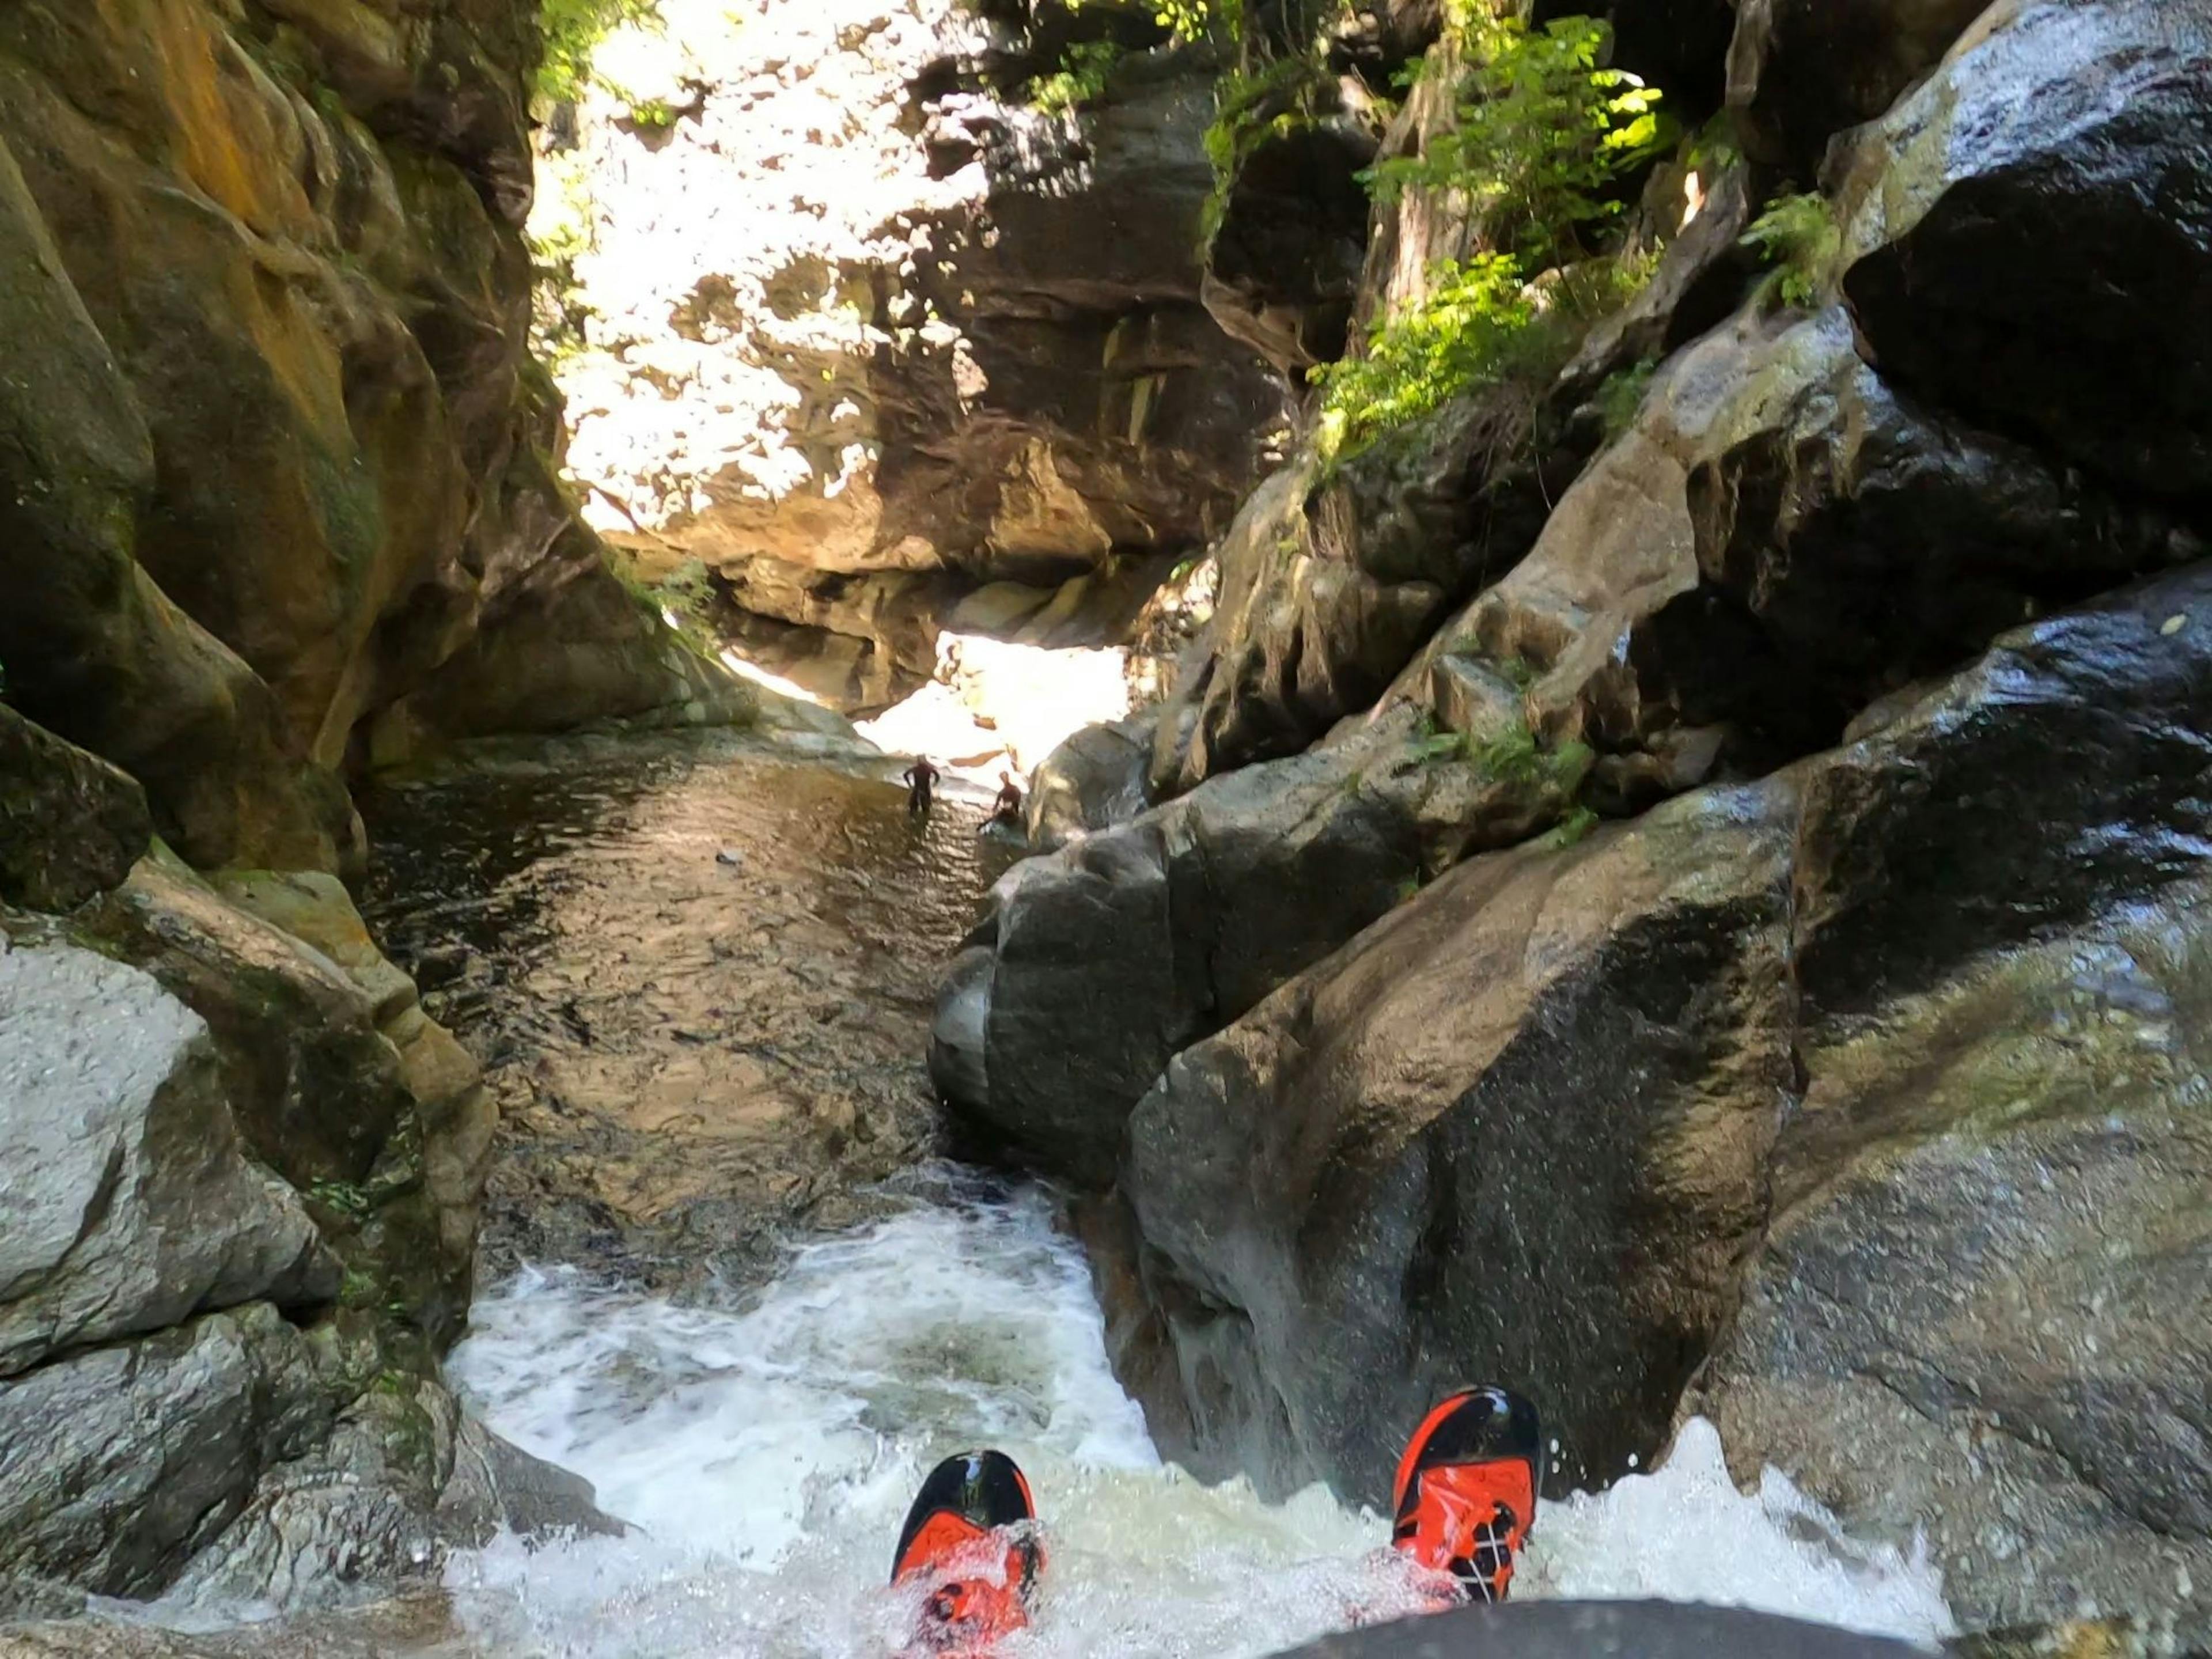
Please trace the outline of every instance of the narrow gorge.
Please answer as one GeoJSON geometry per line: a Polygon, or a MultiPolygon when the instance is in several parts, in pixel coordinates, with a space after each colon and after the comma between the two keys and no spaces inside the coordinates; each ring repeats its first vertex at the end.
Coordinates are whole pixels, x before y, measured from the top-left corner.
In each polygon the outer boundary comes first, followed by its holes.
{"type": "Polygon", "coordinates": [[[882,1655],[912,1650],[920,1590],[884,1586],[907,1503],[939,1456],[990,1443],[1035,1486],[1048,1569],[1008,1656],[1324,1653],[2174,1655],[2212,1649],[2212,2],[2134,0],[0,0],[0,1655],[160,1659],[882,1655]],[[1510,1385],[1541,1411],[1549,1472],[1509,1607],[1433,1617],[1389,1541],[1399,1449],[1433,1402],[1472,1382],[1510,1385]]]}

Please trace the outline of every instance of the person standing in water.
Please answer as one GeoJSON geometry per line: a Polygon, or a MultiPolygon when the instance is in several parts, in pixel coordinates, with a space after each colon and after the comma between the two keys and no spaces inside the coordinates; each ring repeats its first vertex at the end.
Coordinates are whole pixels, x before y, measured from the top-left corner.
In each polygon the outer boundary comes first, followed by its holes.
{"type": "Polygon", "coordinates": [[[910,816],[925,816],[932,805],[933,787],[942,775],[926,757],[917,757],[902,777],[909,787],[908,810],[910,816]]]}
{"type": "Polygon", "coordinates": [[[988,832],[993,826],[1002,825],[1017,832],[1022,831],[1023,793],[1012,771],[1001,771],[1001,787],[995,799],[992,812],[979,833],[988,832]]]}

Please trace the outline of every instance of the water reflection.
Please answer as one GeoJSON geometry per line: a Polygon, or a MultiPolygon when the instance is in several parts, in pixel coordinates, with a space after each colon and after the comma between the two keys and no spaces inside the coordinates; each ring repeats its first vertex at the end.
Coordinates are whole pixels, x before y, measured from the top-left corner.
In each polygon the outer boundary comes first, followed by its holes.
{"type": "Polygon", "coordinates": [[[377,853],[367,911],[387,947],[424,985],[426,1005],[484,1061],[504,1117],[487,1212],[486,1257],[496,1277],[521,1259],[565,1261],[665,1286],[715,1275],[757,1276],[789,1223],[843,1224],[869,1204],[853,1190],[913,1163],[936,1132],[922,1059],[937,972],[1009,853],[975,836],[981,805],[953,799],[921,823],[908,819],[897,785],[811,760],[793,760],[737,733],[691,733],[572,740],[505,750],[463,775],[368,793],[362,803],[377,853]]]}

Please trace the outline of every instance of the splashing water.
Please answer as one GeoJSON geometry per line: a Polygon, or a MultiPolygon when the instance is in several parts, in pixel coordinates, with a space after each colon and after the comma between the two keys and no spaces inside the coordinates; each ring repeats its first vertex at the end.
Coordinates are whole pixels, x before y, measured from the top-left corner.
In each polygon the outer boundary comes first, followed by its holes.
{"type": "MultiPolygon", "coordinates": [[[[1007,1656],[1261,1655],[1355,1621],[1413,1609],[1416,1595],[1387,1550],[1384,1522],[1312,1488],[1280,1506],[1262,1504],[1242,1481],[1208,1488],[1159,1461],[1136,1407],[1111,1376],[1087,1271],[1040,1193],[988,1198],[956,1191],[857,1232],[808,1245],[750,1305],[690,1308],[593,1285],[573,1271],[526,1272],[477,1304],[472,1334],[453,1359],[454,1378],[500,1432],[594,1480],[603,1505],[642,1531],[528,1550],[511,1539],[456,1562],[448,1575],[458,1615],[489,1648],[599,1659],[711,1654],[850,1659],[896,1651],[915,1610],[882,1586],[901,1518],[923,1474],[942,1455],[985,1443],[1006,1449],[1028,1470],[1042,1514],[1048,1560],[1032,1630],[1005,1645],[1007,1656]]],[[[1829,1516],[1773,1474],[1748,1498],[1730,1485],[1714,1431],[1693,1422],[1662,1469],[1544,1510],[1519,1585],[1529,1595],[1665,1597],[1738,1603],[1925,1641],[1951,1630],[1936,1576],[1924,1564],[1843,1540],[1829,1516]]]]}

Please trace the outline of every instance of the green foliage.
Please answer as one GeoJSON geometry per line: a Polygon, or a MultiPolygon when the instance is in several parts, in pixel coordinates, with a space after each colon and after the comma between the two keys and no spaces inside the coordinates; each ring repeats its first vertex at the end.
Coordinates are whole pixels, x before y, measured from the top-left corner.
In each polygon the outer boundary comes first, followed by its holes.
{"type": "Polygon", "coordinates": [[[1650,275],[1648,260],[1589,257],[1588,234],[1623,209],[1607,192],[1623,173],[1649,158],[1669,138],[1658,92],[1625,72],[1600,66],[1609,39],[1605,25],[1587,17],[1565,17],[1534,31],[1514,18],[1494,19],[1469,0],[1452,14],[1474,64],[1458,91],[1454,126],[1431,137],[1421,156],[1386,160],[1366,175],[1376,199],[1387,202],[1413,188],[1451,197],[1484,225],[1494,250],[1433,267],[1425,296],[1378,322],[1362,356],[1316,369],[1313,378],[1325,388],[1317,442],[1332,464],[1357,453],[1383,434],[1432,413],[1454,398],[1486,387],[1519,386],[1530,409],[1594,321],[1626,301],[1650,275]]]}
{"type": "Polygon", "coordinates": [[[1531,271],[1581,254],[1580,229],[1621,213],[1623,204],[1606,194],[1620,174],[1656,153],[1671,137],[1658,91],[1625,71],[1599,66],[1609,40],[1606,25],[1586,16],[1560,18],[1537,32],[1514,18],[1472,20],[1468,27],[1469,53],[1478,60],[1460,88],[1453,127],[1432,137],[1419,156],[1388,159],[1370,172],[1370,189],[1386,203],[1414,188],[1454,193],[1487,226],[1493,246],[1510,251],[1531,271]]]}
{"type": "Polygon", "coordinates": [[[1599,822],[1597,812],[1586,805],[1577,805],[1553,829],[1537,840],[1536,846],[1543,851],[1562,851],[1577,844],[1585,838],[1599,822]]]}
{"type": "Polygon", "coordinates": [[[1365,355],[1315,368],[1310,377],[1325,390],[1316,441],[1332,465],[1356,455],[1387,432],[1433,413],[1455,397],[1485,388],[1516,386],[1531,404],[1565,364],[1593,322],[1624,304],[1650,276],[1650,261],[1616,258],[1598,259],[1552,274],[1540,284],[1524,282],[1522,264],[1511,254],[1490,253],[1434,266],[1425,298],[1389,316],[1370,331],[1365,355]]]}
{"type": "Polygon", "coordinates": [[[592,53],[610,33],[625,23],[658,20],[658,0],[542,0],[539,23],[545,48],[534,87],[538,98],[550,104],[575,100],[590,80],[592,53]]]}
{"type": "Polygon", "coordinates": [[[1312,377],[1325,391],[1318,438],[1324,453],[1338,459],[1357,453],[1381,433],[1432,412],[1461,391],[1496,378],[1536,316],[1519,264],[1511,255],[1493,253],[1435,266],[1425,300],[1392,316],[1372,330],[1365,355],[1317,367],[1312,377]]]}
{"type": "Polygon", "coordinates": [[[323,1179],[311,1183],[307,1194],[311,1200],[335,1212],[356,1219],[366,1218],[373,1206],[371,1197],[362,1187],[354,1183],[323,1179]]]}
{"type": "Polygon", "coordinates": [[[1061,116],[1097,100],[1104,94],[1113,70],[1121,57],[1121,48],[1111,40],[1079,43],[1070,47],[1057,71],[1032,81],[1028,90],[1028,100],[1042,113],[1061,116]]]}
{"type": "Polygon", "coordinates": [[[1243,0],[1153,0],[1152,9],[1154,22],[1169,32],[1176,44],[1189,44],[1206,40],[1232,47],[1241,43],[1243,33],[1243,0]]]}
{"type": "Polygon", "coordinates": [[[677,119],[677,112],[664,99],[654,98],[635,102],[629,107],[628,117],[634,126],[654,130],[665,130],[672,126],[677,119]]]}
{"type": "Polygon", "coordinates": [[[1842,246],[1842,232],[1829,204],[1817,193],[1782,197],[1771,201],[1742,236],[1743,245],[1757,249],[1777,270],[1776,293],[1785,306],[1814,308],[1833,280],[1842,246]]]}
{"type": "Polygon", "coordinates": [[[1630,368],[1614,372],[1602,382],[1593,397],[1606,440],[1609,442],[1621,436],[1635,421],[1658,367],[1656,360],[1646,358],[1630,368]]]}

